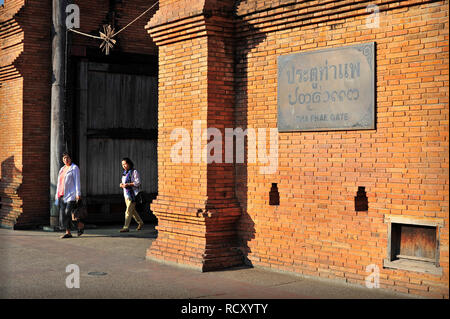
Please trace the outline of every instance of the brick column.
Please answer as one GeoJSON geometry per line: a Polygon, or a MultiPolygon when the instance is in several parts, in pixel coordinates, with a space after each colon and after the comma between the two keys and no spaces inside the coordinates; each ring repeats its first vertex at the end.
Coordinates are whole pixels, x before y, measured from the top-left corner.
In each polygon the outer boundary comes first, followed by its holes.
{"type": "MultiPolygon", "coordinates": [[[[199,149],[206,155],[207,140],[199,138],[209,128],[218,128],[222,135],[222,148],[225,143],[224,129],[233,127],[234,86],[233,81],[233,24],[231,14],[232,4],[206,0],[200,1],[169,0],[160,2],[160,9],[152,18],[146,27],[159,49],[158,184],[158,198],[152,203],[151,208],[158,219],[158,237],[146,253],[148,259],[177,263],[205,271],[242,264],[242,254],[236,248],[236,222],[241,213],[234,189],[233,164],[219,163],[208,163],[200,157],[199,149]],[[190,155],[184,158],[183,163],[175,163],[171,157],[172,147],[182,139],[170,139],[175,129],[185,129],[189,134],[190,155]]],[[[222,149],[222,162],[226,158],[222,149]]]]}
{"type": "Polygon", "coordinates": [[[48,223],[49,213],[49,152],[50,90],[52,81],[51,64],[51,40],[50,35],[52,16],[51,1],[30,0],[32,1],[6,1],[4,7],[0,8],[0,163],[1,167],[0,178],[0,225],[17,229],[30,227],[48,223]]]}

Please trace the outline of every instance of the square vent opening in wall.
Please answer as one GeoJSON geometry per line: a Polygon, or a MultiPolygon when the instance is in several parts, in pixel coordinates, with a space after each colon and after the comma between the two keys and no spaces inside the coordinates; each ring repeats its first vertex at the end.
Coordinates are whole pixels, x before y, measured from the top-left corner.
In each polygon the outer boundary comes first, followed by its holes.
{"type": "Polygon", "coordinates": [[[437,246],[436,231],[436,227],[416,225],[396,224],[392,224],[391,237],[391,260],[400,260],[402,259],[424,261],[434,263],[436,262],[436,252],[437,246]]]}
{"type": "Polygon", "coordinates": [[[389,224],[388,241],[388,257],[384,262],[385,268],[393,268],[421,272],[431,273],[439,275],[443,273],[439,265],[439,226],[436,224],[421,224],[417,222],[408,223],[391,221],[389,224]]]}

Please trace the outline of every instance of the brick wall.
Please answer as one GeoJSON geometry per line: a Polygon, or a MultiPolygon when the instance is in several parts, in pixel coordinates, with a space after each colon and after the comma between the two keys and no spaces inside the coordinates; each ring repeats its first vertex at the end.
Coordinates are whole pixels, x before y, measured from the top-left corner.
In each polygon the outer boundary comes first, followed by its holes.
{"type": "Polygon", "coordinates": [[[48,170],[50,99],[51,73],[51,49],[50,45],[51,21],[51,8],[49,2],[30,1],[25,4],[23,1],[6,1],[4,7],[0,11],[2,49],[0,52],[1,72],[1,143],[0,160],[2,164],[0,191],[2,202],[2,207],[0,211],[0,223],[7,227],[26,227],[47,222],[49,213],[49,185],[48,170]]]}
{"type": "Polygon", "coordinates": [[[23,201],[23,212],[17,220],[16,227],[32,225],[47,224],[49,219],[49,161],[50,133],[50,96],[52,79],[51,62],[51,27],[51,5],[50,1],[43,3],[39,1],[28,1],[17,18],[24,31],[24,49],[19,59],[18,68],[24,82],[22,99],[23,107],[22,121],[23,129],[22,145],[23,169],[23,181],[20,191],[23,201]]]}
{"type": "MultiPolygon", "coordinates": [[[[159,219],[158,239],[147,252],[148,257],[185,264],[196,265],[205,261],[209,231],[205,215],[211,211],[200,202],[207,196],[207,202],[219,198],[220,190],[233,190],[226,185],[234,178],[234,191],[242,209],[237,228],[244,257],[253,265],[308,275],[331,278],[364,285],[367,265],[376,265],[380,270],[380,287],[431,297],[448,297],[448,1],[378,1],[379,26],[369,29],[368,1],[320,1],[316,2],[282,1],[265,2],[249,0],[237,2],[235,8],[234,47],[225,40],[228,28],[217,22],[223,17],[229,24],[231,7],[218,1],[195,1],[187,8],[184,1],[161,1],[159,10],[146,27],[160,49],[159,116],[160,131],[158,148],[160,192],[152,207],[159,219]],[[258,163],[234,164],[234,176],[229,175],[226,165],[192,164],[194,158],[191,153],[189,163],[173,163],[169,152],[176,141],[169,139],[173,129],[182,128],[193,134],[192,121],[207,116],[206,127],[223,128],[230,124],[227,109],[230,104],[230,96],[234,94],[234,128],[277,128],[277,57],[286,54],[367,42],[377,42],[377,91],[376,130],[279,133],[279,167],[275,174],[260,175],[258,163]],[[443,225],[439,230],[441,276],[406,270],[383,268],[383,261],[387,255],[389,218],[402,216],[443,225]],[[355,199],[359,185],[366,188],[369,210],[355,212],[355,199]],[[269,194],[272,183],[277,183],[280,195],[280,205],[269,206],[269,194]]],[[[227,202],[231,207],[232,195],[227,202]]],[[[213,229],[221,228],[219,222],[213,229]]]]}
{"type": "Polygon", "coordinates": [[[0,161],[1,165],[0,180],[0,225],[12,228],[22,211],[22,200],[19,194],[19,188],[22,184],[22,171],[23,167],[22,158],[22,145],[23,127],[22,123],[23,107],[22,97],[23,87],[23,79],[20,74],[17,66],[19,57],[23,50],[24,31],[17,21],[18,12],[23,8],[23,1],[9,1],[0,8],[0,146],[0,161]]]}
{"type": "Polygon", "coordinates": [[[239,228],[242,244],[252,264],[290,272],[336,279],[364,285],[367,265],[374,264],[380,268],[380,286],[384,288],[431,297],[448,298],[448,210],[449,194],[448,163],[448,1],[400,1],[388,4],[378,0],[380,27],[370,29],[366,27],[368,1],[313,2],[284,1],[267,3],[248,0],[237,4],[237,82],[236,127],[277,128],[277,57],[285,54],[376,41],[377,89],[376,130],[354,131],[279,133],[279,168],[275,175],[259,175],[259,164],[236,165],[236,192],[243,208],[239,228]],[[383,260],[387,254],[388,228],[385,218],[398,215],[430,220],[442,223],[440,238],[440,263],[444,274],[440,276],[404,270],[383,269],[383,260]],[[354,200],[359,186],[365,186],[368,198],[369,211],[355,212],[354,200]],[[278,183],[280,206],[269,206],[270,183],[278,183]]]}

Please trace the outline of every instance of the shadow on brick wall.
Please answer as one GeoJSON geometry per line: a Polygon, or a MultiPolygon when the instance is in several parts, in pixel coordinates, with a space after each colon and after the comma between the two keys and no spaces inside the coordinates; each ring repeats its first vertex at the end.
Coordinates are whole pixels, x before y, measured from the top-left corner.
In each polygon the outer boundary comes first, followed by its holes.
{"type": "MultiPolygon", "coordinates": [[[[248,127],[248,79],[249,53],[266,39],[266,35],[258,29],[236,17],[236,27],[235,68],[234,72],[235,76],[235,124],[236,128],[240,127],[245,131],[248,127]],[[243,37],[239,36],[239,30],[245,30],[249,36],[243,37]]],[[[242,214],[237,227],[238,230],[240,249],[243,255],[245,265],[249,266],[253,266],[251,260],[254,256],[249,257],[252,253],[250,242],[255,239],[255,224],[251,215],[247,212],[248,198],[248,187],[247,183],[248,177],[248,135],[245,141],[245,163],[235,163],[235,190],[242,209],[242,214]]],[[[242,1],[236,1],[235,10],[237,9],[242,1]]],[[[256,127],[251,128],[256,129],[256,127]]]]}
{"type": "Polygon", "coordinates": [[[22,173],[15,165],[14,156],[10,156],[1,163],[0,188],[0,225],[9,228],[15,227],[14,225],[20,212],[17,208],[21,207],[20,202],[18,204],[22,173]]]}

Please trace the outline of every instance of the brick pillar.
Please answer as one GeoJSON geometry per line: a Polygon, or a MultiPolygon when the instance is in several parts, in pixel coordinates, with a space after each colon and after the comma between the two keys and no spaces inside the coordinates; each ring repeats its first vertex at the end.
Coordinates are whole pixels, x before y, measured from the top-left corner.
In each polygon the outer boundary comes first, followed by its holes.
{"type": "Polygon", "coordinates": [[[222,163],[225,159],[224,152],[225,138],[224,129],[233,127],[234,86],[233,81],[233,26],[231,14],[232,4],[223,4],[219,1],[162,0],[158,11],[152,18],[146,27],[151,36],[159,48],[158,153],[158,196],[150,207],[158,219],[158,237],[147,252],[147,258],[180,264],[206,271],[238,265],[243,261],[241,253],[236,249],[236,222],[241,213],[234,189],[233,164],[219,163],[208,163],[204,160],[207,144],[206,138],[199,138],[209,128],[218,128],[222,135],[222,163]],[[189,154],[185,153],[183,163],[176,163],[171,156],[174,144],[181,142],[181,136],[171,140],[171,134],[184,129],[189,135],[189,154]]]}
{"type": "Polygon", "coordinates": [[[51,72],[51,40],[50,35],[52,15],[51,1],[25,0],[20,1],[6,1],[4,7],[0,7],[0,167],[0,225],[17,229],[31,227],[48,223],[49,207],[49,153],[50,89],[52,81],[51,72]]]}

